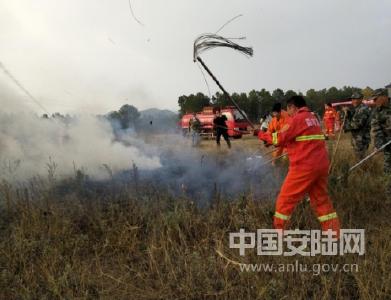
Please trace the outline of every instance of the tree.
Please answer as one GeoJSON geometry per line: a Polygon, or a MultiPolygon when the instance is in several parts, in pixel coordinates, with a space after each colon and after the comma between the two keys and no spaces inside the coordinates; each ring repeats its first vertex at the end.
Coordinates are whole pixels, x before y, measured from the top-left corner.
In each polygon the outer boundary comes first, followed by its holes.
{"type": "Polygon", "coordinates": [[[247,113],[250,120],[255,121],[259,120],[261,112],[261,98],[258,91],[253,90],[249,92],[248,97],[248,111],[247,113]]]}
{"type": "Polygon", "coordinates": [[[285,101],[291,98],[292,97],[297,95],[297,94],[296,92],[292,90],[288,90],[287,92],[286,90],[284,97],[285,101]]]}
{"type": "Polygon", "coordinates": [[[211,104],[216,107],[223,107],[227,106],[232,105],[232,103],[227,96],[222,93],[218,92],[216,92],[216,93],[212,98],[211,104]]]}
{"type": "Polygon", "coordinates": [[[196,112],[202,111],[203,107],[208,106],[212,105],[211,104],[209,97],[208,97],[202,93],[197,93],[196,95],[192,94],[188,96],[183,95],[179,97],[178,102],[180,108],[179,112],[181,116],[187,113],[196,112]]]}
{"type": "Polygon", "coordinates": [[[356,87],[345,86],[340,90],[341,92],[341,98],[339,99],[349,99],[355,91],[356,92],[361,92],[361,89],[356,87]]]}
{"type": "Polygon", "coordinates": [[[275,102],[282,102],[284,99],[284,93],[282,89],[277,88],[277,89],[272,92],[272,97],[273,97],[275,102]]]}
{"type": "Polygon", "coordinates": [[[262,89],[262,90],[258,92],[261,104],[260,115],[259,113],[258,119],[271,111],[274,104],[274,100],[272,96],[268,90],[262,89]]]}
{"type": "MultiPolygon", "coordinates": [[[[322,113],[324,109],[324,105],[327,101],[327,96],[328,90],[326,89],[319,90],[317,91],[313,89],[308,90],[305,97],[308,107],[312,110],[318,113],[322,113]]],[[[333,88],[330,92],[335,92],[333,88]]]]}
{"type": "Polygon", "coordinates": [[[335,87],[331,87],[326,91],[325,100],[324,104],[328,102],[332,102],[340,99],[340,91],[335,87]]]}
{"type": "Polygon", "coordinates": [[[364,98],[368,98],[372,96],[373,92],[373,89],[367,86],[367,87],[361,90],[361,92],[364,98]]]}
{"type": "Polygon", "coordinates": [[[136,123],[140,116],[140,114],[137,108],[131,105],[125,104],[118,110],[120,111],[116,111],[109,113],[109,116],[108,116],[111,121],[116,121],[122,129],[126,129],[131,127],[135,127],[136,123]]]}
{"type": "MultiPolygon", "coordinates": [[[[259,91],[253,90],[248,93],[233,93],[231,96],[237,103],[241,109],[245,112],[252,121],[257,121],[261,117],[270,112],[275,102],[283,102],[295,95],[304,95],[300,92],[298,93],[292,90],[288,90],[284,93],[282,89],[277,88],[271,93],[264,89],[259,91]]],[[[305,97],[308,107],[312,110],[318,113],[323,113],[325,103],[330,102],[338,101],[350,98],[354,92],[362,92],[366,98],[372,93],[372,89],[368,87],[362,90],[360,88],[348,86],[344,86],[343,88],[331,87],[327,89],[316,90],[312,89],[307,90],[305,97]]],[[[204,106],[212,105],[216,107],[224,107],[233,105],[227,96],[219,92],[218,92],[210,99],[201,93],[196,94],[198,95],[181,96],[178,101],[182,115],[186,112],[201,111],[204,106]]]]}

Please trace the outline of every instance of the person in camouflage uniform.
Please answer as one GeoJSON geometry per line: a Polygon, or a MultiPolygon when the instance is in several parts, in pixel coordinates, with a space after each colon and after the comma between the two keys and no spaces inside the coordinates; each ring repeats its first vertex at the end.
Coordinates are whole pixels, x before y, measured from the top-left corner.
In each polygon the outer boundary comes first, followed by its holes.
{"type": "Polygon", "coordinates": [[[346,116],[344,127],[344,132],[351,132],[352,137],[351,142],[357,159],[360,160],[364,158],[370,143],[370,127],[371,111],[367,106],[362,103],[362,95],[357,92],[351,96],[352,102],[353,107],[349,109],[345,108],[344,109],[346,116]]]}
{"type": "Polygon", "coordinates": [[[189,121],[189,132],[191,133],[192,141],[192,146],[199,146],[201,127],[202,125],[199,119],[197,117],[195,112],[192,117],[189,121]]]}
{"type": "MultiPolygon", "coordinates": [[[[373,98],[375,102],[376,107],[373,113],[371,123],[372,132],[374,140],[374,144],[377,149],[381,148],[384,145],[391,140],[391,108],[389,104],[389,99],[388,94],[386,89],[376,89],[373,94],[373,98]]],[[[384,172],[386,176],[387,183],[386,188],[386,192],[388,201],[391,201],[391,144],[384,148],[384,172]]]]}

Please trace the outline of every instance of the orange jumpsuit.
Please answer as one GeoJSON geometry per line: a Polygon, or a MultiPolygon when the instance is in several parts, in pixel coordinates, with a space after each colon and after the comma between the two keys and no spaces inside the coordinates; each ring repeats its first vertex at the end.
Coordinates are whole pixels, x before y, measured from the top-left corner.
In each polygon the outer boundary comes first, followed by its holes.
{"type": "Polygon", "coordinates": [[[318,119],[311,113],[307,107],[303,107],[293,116],[289,124],[285,125],[280,132],[275,133],[271,136],[265,133],[263,139],[270,143],[281,146],[285,146],[287,150],[290,163],[288,174],[282,186],[276,202],[276,211],[274,217],[274,228],[283,230],[286,226],[293,212],[296,205],[308,194],[310,198],[310,202],[311,206],[316,213],[320,222],[323,231],[330,229],[336,232],[337,236],[339,236],[340,227],[338,218],[328,194],[327,183],[328,185],[328,174],[329,162],[323,134],[318,119]]]}
{"type": "Polygon", "coordinates": [[[339,116],[335,109],[331,107],[327,107],[325,111],[323,119],[325,128],[325,134],[328,136],[333,136],[334,134],[335,129],[339,130],[339,116]]]}
{"type": "MultiPolygon", "coordinates": [[[[282,129],[284,125],[288,123],[290,119],[290,117],[286,111],[282,110],[281,109],[281,114],[279,119],[276,118],[278,117],[273,117],[270,123],[269,122],[268,130],[267,132],[271,134],[278,132],[282,129]]],[[[280,156],[283,152],[284,148],[282,147],[278,147],[272,154],[272,155],[274,158],[280,156]]]]}

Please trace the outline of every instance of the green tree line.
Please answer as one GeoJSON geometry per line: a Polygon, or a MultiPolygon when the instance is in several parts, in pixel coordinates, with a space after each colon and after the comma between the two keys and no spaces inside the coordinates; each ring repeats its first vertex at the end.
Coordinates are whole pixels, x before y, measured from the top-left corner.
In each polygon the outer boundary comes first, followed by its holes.
{"type": "MultiPolygon", "coordinates": [[[[309,89],[305,94],[291,90],[284,91],[281,89],[276,89],[271,92],[264,89],[259,91],[253,90],[248,93],[234,93],[230,95],[238,104],[240,108],[244,111],[252,121],[257,121],[261,117],[270,112],[275,102],[280,102],[284,105],[285,101],[294,95],[303,95],[306,99],[308,106],[314,111],[323,115],[324,108],[324,104],[330,102],[335,102],[349,98],[355,92],[361,92],[365,97],[369,97],[373,91],[369,86],[363,89],[349,86],[345,86],[339,89],[335,87],[319,90],[309,89]]],[[[202,111],[203,107],[208,106],[223,107],[233,105],[228,98],[222,93],[218,92],[211,97],[200,93],[180,96],[178,100],[179,110],[180,117],[186,113],[202,111]]]]}

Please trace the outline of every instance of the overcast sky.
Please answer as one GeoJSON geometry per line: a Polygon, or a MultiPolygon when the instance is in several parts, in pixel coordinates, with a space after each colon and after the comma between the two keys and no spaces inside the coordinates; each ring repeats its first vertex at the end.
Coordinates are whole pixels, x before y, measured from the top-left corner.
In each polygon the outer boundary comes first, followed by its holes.
{"type": "MultiPolygon", "coordinates": [[[[243,15],[223,29],[219,34],[229,37],[246,36],[247,40],[240,43],[254,47],[254,57],[249,59],[229,49],[219,49],[203,54],[204,59],[228,91],[248,92],[252,89],[291,89],[304,92],[311,87],[316,89],[347,85],[378,88],[391,82],[391,1],[385,0],[267,0],[131,0],[134,13],[144,26],[138,24],[131,14],[127,0],[1,0],[0,5],[0,61],[48,111],[105,113],[129,102],[140,109],[155,107],[178,110],[177,101],[179,95],[199,92],[208,93],[204,80],[197,66],[192,62],[192,43],[200,33],[214,32],[229,19],[239,14],[243,15]]],[[[3,88],[15,89],[16,93],[21,93],[10,79],[0,72],[0,83],[3,88]]],[[[23,96],[30,108],[38,112],[42,112],[39,106],[23,96]]],[[[208,81],[213,94],[217,90],[213,82],[208,81]]]]}

